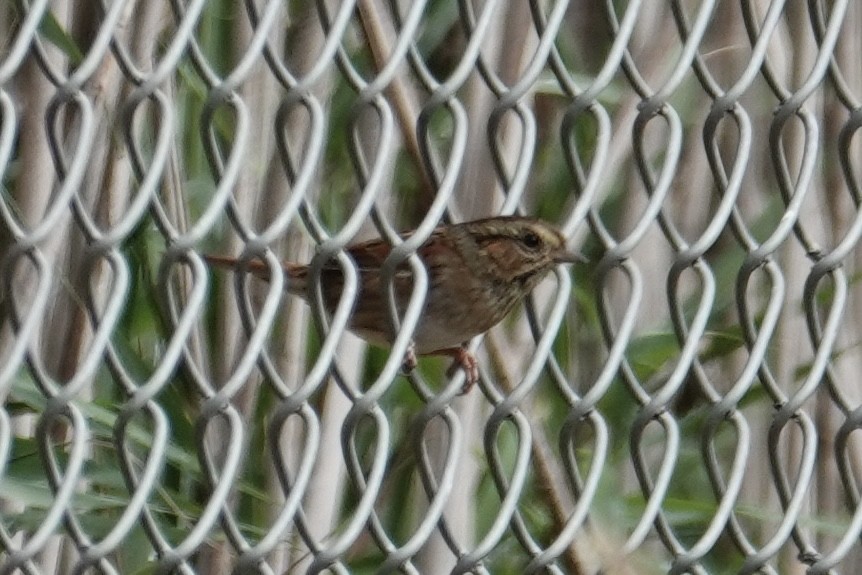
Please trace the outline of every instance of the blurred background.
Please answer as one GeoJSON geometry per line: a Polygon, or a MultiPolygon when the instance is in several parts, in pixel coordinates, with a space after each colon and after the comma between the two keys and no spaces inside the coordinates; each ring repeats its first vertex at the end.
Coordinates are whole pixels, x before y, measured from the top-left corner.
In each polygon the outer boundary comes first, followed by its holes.
{"type": "Polygon", "coordinates": [[[0,562],[3,573],[632,573],[854,573],[862,570],[860,487],[860,252],[860,161],[862,12],[855,2],[438,1],[5,1],[0,1],[0,391],[0,562]],[[409,378],[399,373],[404,350],[369,347],[321,309],[237,270],[213,271],[200,254],[227,254],[249,260],[327,263],[354,242],[381,236],[397,244],[398,231],[515,212],[555,223],[591,263],[557,270],[504,322],[473,342],[482,378],[469,394],[458,395],[464,378],[440,358],[423,358],[409,378]]]}

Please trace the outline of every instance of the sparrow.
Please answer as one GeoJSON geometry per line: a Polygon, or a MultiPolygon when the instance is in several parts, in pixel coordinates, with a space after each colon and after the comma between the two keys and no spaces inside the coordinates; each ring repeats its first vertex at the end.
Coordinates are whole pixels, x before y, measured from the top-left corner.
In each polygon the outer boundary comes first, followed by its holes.
{"type": "MultiPolygon", "coordinates": [[[[467,347],[468,341],[499,323],[555,266],[586,261],[581,255],[567,249],[565,237],[554,226],[531,217],[502,216],[437,227],[415,252],[427,270],[429,283],[423,310],[413,335],[413,343],[404,360],[404,369],[409,372],[416,366],[416,354],[450,356],[466,372],[466,382],[461,393],[466,393],[479,379],[478,362],[467,347]]],[[[393,248],[386,240],[377,239],[348,246],[345,250],[357,269],[359,276],[358,292],[348,327],[356,335],[377,346],[388,346],[395,338],[389,321],[386,288],[381,272],[382,265],[393,248]]],[[[334,312],[342,293],[344,282],[341,267],[334,260],[322,268],[320,280],[324,305],[328,313],[334,312]]],[[[286,291],[308,301],[312,298],[310,266],[286,261],[283,265],[286,291]]],[[[400,315],[404,313],[412,292],[412,274],[406,261],[396,269],[393,279],[395,300],[400,315]]],[[[239,259],[230,256],[206,255],[205,260],[214,266],[238,269],[239,259]]],[[[261,260],[251,260],[244,269],[265,281],[269,279],[270,269],[261,260]]],[[[414,232],[403,232],[400,237],[408,238],[414,232]]]]}

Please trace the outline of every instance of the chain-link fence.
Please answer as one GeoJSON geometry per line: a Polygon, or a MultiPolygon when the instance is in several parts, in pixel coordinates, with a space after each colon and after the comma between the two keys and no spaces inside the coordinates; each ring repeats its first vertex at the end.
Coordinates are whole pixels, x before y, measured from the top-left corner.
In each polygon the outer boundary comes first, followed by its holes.
{"type": "MultiPolygon", "coordinates": [[[[856,573],[862,571],[861,445],[862,291],[859,286],[862,147],[854,136],[862,121],[862,6],[845,1],[479,2],[193,0],[166,2],[8,2],[0,3],[0,139],[2,283],[0,346],[0,573],[856,573]],[[479,382],[461,396],[466,374],[444,358],[423,357],[408,375],[401,369],[431,284],[415,253],[436,226],[500,214],[526,214],[554,223],[590,264],[558,267],[500,324],[468,344],[479,363],[479,382]],[[395,246],[383,267],[383,284],[410,262],[413,299],[391,348],[369,346],[346,330],[363,281],[345,247],[378,236],[395,246]],[[309,263],[310,305],[288,292],[296,273],[279,273],[281,261],[309,263]],[[323,269],[341,268],[341,302],[328,309],[320,296],[323,269]],[[202,255],[238,257],[232,269],[213,269],[202,255]],[[255,265],[267,270],[268,282],[247,272],[255,265]]],[[[475,274],[469,259],[452,258],[455,276],[475,274]]]]}

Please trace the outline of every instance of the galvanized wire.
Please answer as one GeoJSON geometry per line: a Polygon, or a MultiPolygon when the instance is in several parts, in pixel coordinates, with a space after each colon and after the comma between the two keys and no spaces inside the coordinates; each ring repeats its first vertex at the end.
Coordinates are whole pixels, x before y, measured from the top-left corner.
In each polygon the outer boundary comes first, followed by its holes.
{"type": "Polygon", "coordinates": [[[858,245],[862,235],[859,76],[848,58],[862,15],[849,1],[716,3],[467,2],[240,2],[98,3],[68,7],[42,1],[4,4],[0,21],[6,41],[0,53],[0,155],[2,236],[0,358],[0,573],[131,573],[146,568],[161,573],[645,573],[855,573],[861,566],[860,426],[858,245]],[[468,397],[459,398],[466,374],[424,362],[411,374],[400,373],[432,282],[416,252],[439,224],[498,214],[544,215],[593,258],[589,272],[559,268],[503,325],[469,343],[480,359],[480,382],[468,397]],[[388,319],[397,336],[388,351],[368,351],[346,334],[362,277],[344,248],[377,234],[394,246],[381,269],[385,286],[407,265],[415,279],[409,305],[400,314],[390,288],[388,319]],[[310,238],[311,321],[288,327],[291,280],[280,264],[297,234],[310,238]],[[343,271],[344,285],[336,310],[325,310],[320,272],[335,262],[343,271]],[[235,270],[214,273],[201,256],[212,252],[236,255],[235,270]],[[267,283],[249,277],[253,260],[269,269],[267,283]]]}

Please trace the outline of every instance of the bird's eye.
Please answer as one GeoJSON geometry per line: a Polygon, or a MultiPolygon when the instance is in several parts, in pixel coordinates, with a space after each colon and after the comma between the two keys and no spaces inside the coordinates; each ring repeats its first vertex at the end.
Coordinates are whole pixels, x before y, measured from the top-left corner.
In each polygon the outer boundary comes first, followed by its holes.
{"type": "Polygon", "coordinates": [[[536,233],[532,232],[526,232],[521,239],[523,245],[532,250],[535,250],[541,247],[542,241],[540,237],[536,233]]]}

